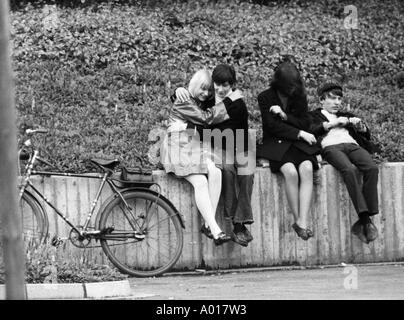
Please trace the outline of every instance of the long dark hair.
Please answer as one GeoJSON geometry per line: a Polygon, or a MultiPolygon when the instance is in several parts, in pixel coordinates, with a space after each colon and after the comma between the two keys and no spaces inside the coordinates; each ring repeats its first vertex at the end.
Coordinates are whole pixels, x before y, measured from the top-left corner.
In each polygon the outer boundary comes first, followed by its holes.
{"type": "Polygon", "coordinates": [[[284,95],[288,97],[288,102],[285,111],[291,113],[298,114],[303,113],[308,111],[307,96],[303,80],[299,71],[294,62],[294,60],[288,57],[278,65],[275,69],[274,75],[271,83],[271,87],[280,92],[284,95]]]}

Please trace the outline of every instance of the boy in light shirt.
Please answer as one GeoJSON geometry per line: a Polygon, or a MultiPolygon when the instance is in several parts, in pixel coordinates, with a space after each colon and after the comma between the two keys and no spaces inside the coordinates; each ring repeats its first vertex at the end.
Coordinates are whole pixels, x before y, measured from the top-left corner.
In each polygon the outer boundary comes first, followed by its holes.
{"type": "Polygon", "coordinates": [[[378,167],[374,162],[370,154],[376,151],[376,147],[370,140],[370,132],[363,120],[348,112],[341,111],[341,105],[343,93],[341,85],[334,81],[330,81],[322,84],[318,89],[318,94],[322,107],[311,112],[312,122],[311,130],[317,138],[322,150],[322,156],[326,161],[337,169],[341,173],[349,194],[359,218],[351,228],[351,232],[363,242],[368,243],[375,240],[378,235],[378,230],[370,218],[378,213],[378,192],[377,188],[378,178],[378,167]],[[362,188],[356,172],[356,167],[363,175],[363,186],[362,188]]]}

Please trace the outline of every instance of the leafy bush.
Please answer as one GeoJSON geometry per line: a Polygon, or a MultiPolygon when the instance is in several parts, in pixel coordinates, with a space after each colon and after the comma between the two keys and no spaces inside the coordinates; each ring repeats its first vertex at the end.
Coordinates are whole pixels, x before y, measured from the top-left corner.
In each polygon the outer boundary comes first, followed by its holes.
{"type": "MultiPolygon", "coordinates": [[[[60,253],[59,249],[47,243],[38,246],[34,245],[27,246],[26,251],[26,260],[25,283],[73,283],[96,282],[122,280],[127,278],[127,275],[122,274],[114,268],[107,265],[99,265],[94,263],[91,259],[87,259],[84,254],[67,259],[60,257],[60,253]]],[[[5,276],[3,260],[3,249],[0,247],[0,284],[5,284],[5,276]]]]}
{"type": "Polygon", "coordinates": [[[404,4],[398,0],[383,4],[375,0],[363,1],[281,1],[275,2],[243,1],[237,2],[219,1],[171,1],[162,3],[155,1],[111,1],[98,4],[89,2],[85,5],[65,6],[68,1],[45,2],[56,5],[43,5],[45,1],[38,1],[37,5],[25,4],[12,12],[12,32],[18,123],[20,134],[27,125],[42,126],[50,129],[50,134],[41,145],[53,161],[65,169],[78,172],[90,170],[85,160],[93,156],[120,157],[126,165],[134,166],[136,153],[147,161],[148,133],[153,126],[157,126],[168,116],[170,105],[169,96],[177,86],[185,86],[195,70],[202,67],[212,68],[219,63],[229,63],[235,66],[238,76],[238,85],[244,92],[250,115],[250,127],[258,130],[261,137],[261,119],[256,100],[257,95],[268,86],[274,67],[284,54],[293,54],[298,61],[307,85],[311,107],[316,108],[315,88],[323,78],[332,76],[344,82],[347,103],[369,123],[377,140],[383,144],[383,153],[378,157],[384,161],[403,161],[404,155],[401,126],[403,94],[399,87],[399,73],[404,71],[403,26],[404,4]],[[344,30],[344,5],[356,5],[358,12],[358,29],[344,30]]]}

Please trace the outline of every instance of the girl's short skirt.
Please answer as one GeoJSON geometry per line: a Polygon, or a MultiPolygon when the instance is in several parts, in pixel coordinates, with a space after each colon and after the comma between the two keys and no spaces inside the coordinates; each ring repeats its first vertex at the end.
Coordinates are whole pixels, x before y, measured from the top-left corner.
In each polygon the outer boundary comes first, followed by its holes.
{"type": "Polygon", "coordinates": [[[280,161],[269,160],[270,164],[271,172],[275,173],[279,172],[281,167],[286,163],[290,163],[294,164],[297,169],[300,164],[305,161],[311,161],[313,166],[313,170],[318,170],[319,168],[318,162],[316,156],[307,154],[293,145],[291,145],[291,147],[286,151],[284,155],[280,161]]]}
{"type": "Polygon", "coordinates": [[[221,160],[215,153],[211,151],[210,143],[202,143],[199,138],[199,135],[191,135],[186,131],[174,131],[166,134],[163,140],[160,150],[160,161],[166,172],[167,173],[172,173],[179,177],[184,177],[193,174],[208,174],[208,162],[212,161],[217,167],[222,168],[221,160]]]}

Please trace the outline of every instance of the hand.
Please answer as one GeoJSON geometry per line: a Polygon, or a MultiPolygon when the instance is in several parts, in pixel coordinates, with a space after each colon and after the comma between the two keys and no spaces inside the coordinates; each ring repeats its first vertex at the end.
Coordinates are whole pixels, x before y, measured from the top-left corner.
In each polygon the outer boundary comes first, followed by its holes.
{"type": "Polygon", "coordinates": [[[276,105],[272,106],[271,105],[270,112],[271,112],[275,114],[280,116],[282,120],[286,120],[287,119],[287,115],[286,114],[282,109],[280,106],[276,105]]]}
{"type": "Polygon", "coordinates": [[[350,123],[354,125],[356,125],[362,121],[360,118],[356,117],[350,117],[349,120],[350,123]]]}
{"type": "Polygon", "coordinates": [[[331,130],[333,128],[337,127],[339,124],[337,120],[332,120],[334,121],[324,122],[323,123],[323,128],[327,131],[331,130]]]}
{"type": "Polygon", "coordinates": [[[235,89],[237,90],[231,91],[227,94],[227,97],[231,99],[233,101],[244,98],[240,90],[239,89],[235,89]]]}
{"type": "Polygon", "coordinates": [[[350,119],[349,117],[349,121],[352,125],[353,123],[354,128],[359,132],[366,132],[367,130],[367,128],[363,121],[359,118],[355,117],[351,117],[350,119]]]}
{"type": "Polygon", "coordinates": [[[338,117],[337,121],[339,125],[344,126],[348,125],[349,123],[349,119],[346,117],[338,117]]]}
{"type": "Polygon", "coordinates": [[[298,135],[298,139],[299,138],[305,141],[309,144],[311,145],[316,143],[317,141],[314,135],[302,130],[300,130],[298,135]]]}
{"type": "Polygon", "coordinates": [[[175,94],[177,99],[180,103],[183,103],[190,100],[190,94],[188,90],[182,87],[180,87],[175,90],[175,94]]]}

